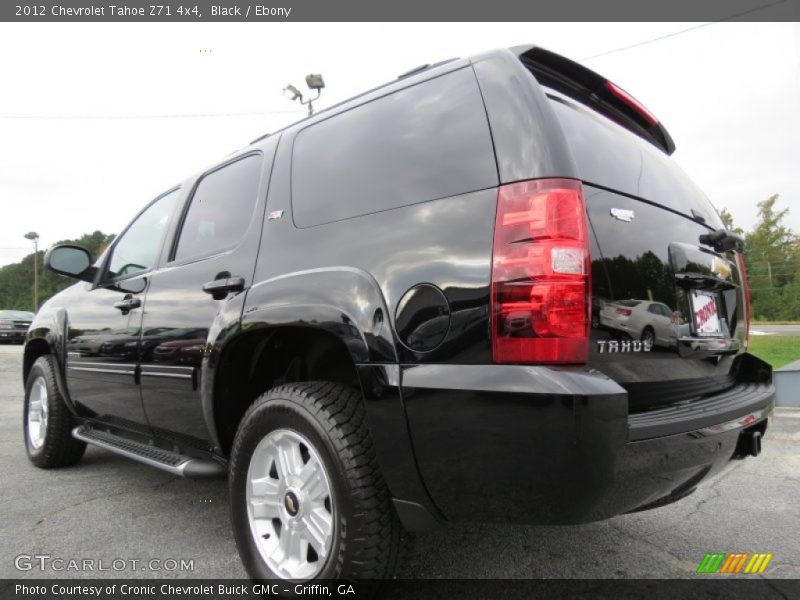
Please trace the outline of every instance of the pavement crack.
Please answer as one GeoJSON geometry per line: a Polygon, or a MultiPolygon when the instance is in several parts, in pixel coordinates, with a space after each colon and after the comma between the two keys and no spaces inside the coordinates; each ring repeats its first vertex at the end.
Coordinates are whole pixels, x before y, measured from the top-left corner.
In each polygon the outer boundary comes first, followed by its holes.
{"type": "Polygon", "coordinates": [[[60,508],[44,515],[32,526],[37,527],[49,519],[61,513],[90,503],[99,500],[112,498],[130,493],[133,491],[144,489],[159,490],[180,478],[179,476],[173,476],[168,479],[155,484],[128,489],[111,493],[100,494],[74,503],[60,508]]]}
{"type": "Polygon", "coordinates": [[[613,522],[609,522],[609,526],[620,534],[635,541],[644,543],[653,548],[659,553],[664,554],[673,565],[682,569],[688,569],[689,572],[694,572],[696,567],[695,564],[665,548],[658,546],[646,537],[635,534],[622,527],[618,526],[613,522]]]}
{"type": "Polygon", "coordinates": [[[711,485],[706,488],[707,491],[712,492],[696,502],[693,509],[686,513],[683,518],[686,519],[690,518],[698,514],[703,512],[703,507],[709,502],[716,499],[720,499],[722,496],[722,492],[715,487],[716,481],[715,484],[711,485]]]}

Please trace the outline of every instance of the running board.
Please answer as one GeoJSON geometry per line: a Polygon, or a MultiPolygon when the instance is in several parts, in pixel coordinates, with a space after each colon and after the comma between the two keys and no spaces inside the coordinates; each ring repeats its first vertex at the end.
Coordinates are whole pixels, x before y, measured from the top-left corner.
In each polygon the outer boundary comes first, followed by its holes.
{"type": "Polygon", "coordinates": [[[89,444],[94,445],[179,476],[198,479],[222,476],[226,475],[226,467],[212,458],[201,458],[193,457],[166,450],[86,425],[81,425],[72,430],[72,437],[89,444]]]}

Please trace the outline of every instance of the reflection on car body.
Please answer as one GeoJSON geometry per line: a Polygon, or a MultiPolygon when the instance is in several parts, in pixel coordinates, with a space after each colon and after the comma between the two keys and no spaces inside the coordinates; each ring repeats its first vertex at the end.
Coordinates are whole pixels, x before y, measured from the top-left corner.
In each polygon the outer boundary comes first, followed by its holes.
{"type": "Polygon", "coordinates": [[[247,574],[255,580],[392,578],[402,555],[403,528],[418,533],[445,521],[481,520],[558,525],[586,523],[679,501],[735,461],[760,454],[775,396],[770,365],[747,352],[748,292],[741,249],[716,247],[731,236],[707,199],[670,159],[674,144],[663,125],[601,75],[539,47],[526,46],[433,65],[256,141],[210,168],[182,180],[146,205],[98,260],[74,244],[49,249],[44,264],[77,282],[45,303],[31,328],[23,359],[25,452],[36,466],[50,468],[76,464],[88,443],[188,478],[229,475],[231,523],[247,574]],[[42,426],[43,402],[52,418],[42,426]]]}
{"type": "Polygon", "coordinates": [[[20,342],[24,342],[25,336],[35,316],[33,312],[14,310],[0,310],[0,342],[13,341],[20,342]]]}
{"type": "Polygon", "coordinates": [[[624,333],[634,340],[638,340],[648,344],[669,348],[674,347],[676,343],[675,327],[678,318],[669,307],[663,303],[644,300],[628,299],[608,303],[600,310],[599,315],[600,324],[611,329],[624,333]]]}

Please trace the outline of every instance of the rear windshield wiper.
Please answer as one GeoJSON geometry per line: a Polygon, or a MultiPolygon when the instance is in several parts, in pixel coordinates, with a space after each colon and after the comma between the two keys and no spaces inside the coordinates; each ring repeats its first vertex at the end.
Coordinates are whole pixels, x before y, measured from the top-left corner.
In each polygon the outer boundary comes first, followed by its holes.
{"type": "Polygon", "coordinates": [[[731,250],[741,253],[744,248],[744,241],[742,237],[734,233],[724,229],[719,229],[711,233],[699,235],[699,243],[712,247],[718,252],[723,252],[731,250]]]}

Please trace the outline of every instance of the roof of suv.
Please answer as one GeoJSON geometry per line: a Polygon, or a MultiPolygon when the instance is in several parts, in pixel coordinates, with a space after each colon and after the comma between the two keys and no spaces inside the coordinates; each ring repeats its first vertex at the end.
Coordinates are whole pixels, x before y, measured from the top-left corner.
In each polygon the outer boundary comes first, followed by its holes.
{"type": "Polygon", "coordinates": [[[274,132],[263,135],[252,141],[250,145],[255,144],[271,136],[302,124],[349,109],[372,96],[388,90],[396,91],[463,67],[477,60],[481,60],[503,52],[509,52],[516,56],[541,84],[550,86],[597,111],[670,155],[675,151],[675,144],[666,128],[636,99],[601,75],[574,61],[533,44],[528,44],[493,50],[468,58],[453,58],[412,69],[393,80],[349,98],[290,124],[274,132]]]}

